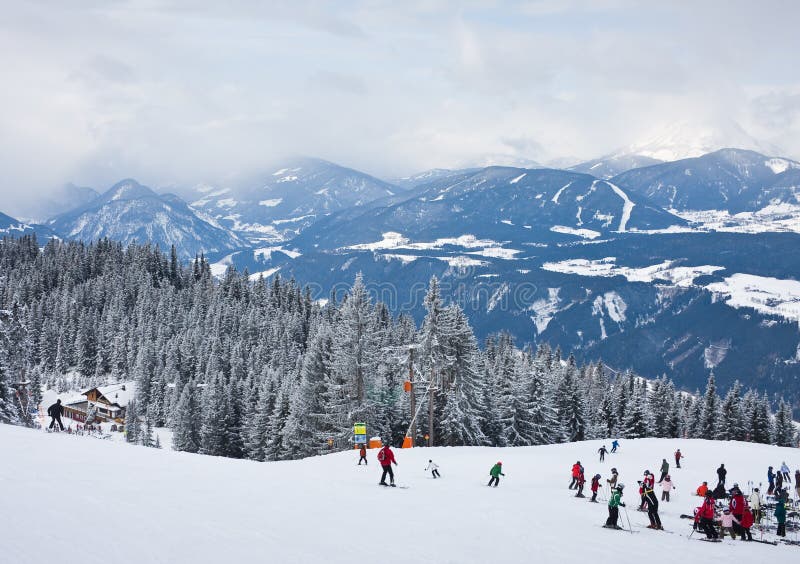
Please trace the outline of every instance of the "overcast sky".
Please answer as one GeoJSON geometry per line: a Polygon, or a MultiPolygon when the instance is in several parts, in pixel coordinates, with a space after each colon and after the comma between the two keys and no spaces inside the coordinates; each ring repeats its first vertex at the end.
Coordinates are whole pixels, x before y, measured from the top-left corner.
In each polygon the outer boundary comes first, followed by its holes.
{"type": "Polygon", "coordinates": [[[733,123],[792,157],[800,157],[800,32],[800,1],[712,1],[546,0],[527,2],[464,2],[401,0],[255,2],[246,0],[48,2],[2,0],[0,23],[0,127],[1,211],[13,210],[19,200],[70,180],[102,189],[128,175],[155,186],[222,180],[292,154],[319,156],[382,176],[399,175],[437,166],[452,167],[481,161],[486,155],[514,156],[544,162],[561,157],[590,158],[639,141],[673,123],[731,131],[733,123]]]}

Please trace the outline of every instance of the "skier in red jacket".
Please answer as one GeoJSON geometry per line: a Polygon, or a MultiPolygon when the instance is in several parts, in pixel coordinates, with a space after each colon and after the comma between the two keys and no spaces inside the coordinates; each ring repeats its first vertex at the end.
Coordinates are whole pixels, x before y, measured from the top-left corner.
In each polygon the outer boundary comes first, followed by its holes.
{"type": "Polygon", "coordinates": [[[714,527],[713,523],[715,515],[715,504],[713,494],[712,492],[707,492],[703,504],[697,509],[698,524],[701,529],[709,539],[718,539],[718,534],[714,527]]]}
{"type": "Polygon", "coordinates": [[[592,492],[592,497],[589,502],[597,503],[597,500],[596,500],[600,484],[601,474],[596,474],[592,479],[590,488],[592,492]]]}
{"type": "Polygon", "coordinates": [[[578,479],[582,471],[582,467],[579,460],[572,467],[572,480],[569,486],[569,489],[577,489],[578,479]]]}
{"type": "Polygon", "coordinates": [[[379,485],[387,486],[392,485],[390,486],[395,487],[393,471],[391,465],[393,464],[397,467],[397,463],[395,459],[394,454],[387,442],[379,451],[377,457],[383,471],[379,485]],[[390,478],[390,484],[385,483],[387,473],[390,478]]]}
{"type": "Polygon", "coordinates": [[[743,520],[744,513],[747,508],[746,502],[738,484],[734,484],[734,485],[730,492],[731,496],[729,506],[730,511],[736,519],[734,523],[734,531],[741,536],[743,541],[746,535],[744,526],[743,528],[740,524],[743,520]]]}

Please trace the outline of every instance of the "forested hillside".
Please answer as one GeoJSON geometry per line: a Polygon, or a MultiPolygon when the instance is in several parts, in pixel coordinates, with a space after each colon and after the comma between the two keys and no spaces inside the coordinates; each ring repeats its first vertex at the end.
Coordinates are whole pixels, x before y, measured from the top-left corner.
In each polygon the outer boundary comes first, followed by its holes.
{"type": "Polygon", "coordinates": [[[291,279],[250,280],[247,272],[228,271],[221,281],[214,280],[204,256],[182,266],[174,252],[168,257],[155,246],[123,245],[105,239],[92,244],[52,240],[41,250],[34,235],[0,242],[0,421],[20,420],[11,384],[23,378],[59,389],[84,388],[108,381],[136,380],[138,398],[128,411],[128,439],[150,445],[152,427],[172,427],[176,450],[259,460],[290,459],[347,447],[353,422],[365,421],[370,434],[400,442],[411,421],[410,395],[402,390],[412,356],[419,412],[417,441],[428,430],[429,398],[433,400],[433,444],[520,446],[615,436],[696,437],[796,444],[789,405],[735,385],[721,400],[711,377],[705,395],[680,393],[667,377],[648,382],[629,373],[613,373],[600,363],[583,366],[542,344],[536,350],[518,349],[508,334],[495,335],[480,347],[461,307],[442,303],[436,278],[431,279],[424,304],[427,315],[419,328],[409,316],[392,317],[384,303],[374,303],[359,274],[345,296],[331,296],[327,303],[313,302],[310,292],[291,279]]]}

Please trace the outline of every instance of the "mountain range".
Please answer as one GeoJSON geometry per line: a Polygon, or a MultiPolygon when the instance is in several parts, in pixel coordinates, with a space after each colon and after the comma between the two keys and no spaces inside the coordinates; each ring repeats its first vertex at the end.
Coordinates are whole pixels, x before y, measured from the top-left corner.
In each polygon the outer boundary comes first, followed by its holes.
{"type": "Polygon", "coordinates": [[[279,273],[309,283],[320,300],[348,286],[361,271],[374,294],[395,311],[421,318],[424,289],[431,275],[440,278],[444,295],[464,306],[479,337],[504,329],[523,343],[550,342],[587,360],[602,358],[613,368],[631,367],[650,377],[666,372],[687,389],[700,385],[712,369],[723,387],[740,377],[769,390],[788,386],[787,395],[800,398],[797,370],[800,365],[800,283],[794,279],[800,270],[800,163],[743,149],[725,149],[666,163],[647,155],[619,154],[564,169],[498,166],[457,170],[436,169],[390,182],[322,159],[293,159],[230,186],[197,186],[183,193],[190,202],[126,180],[37,226],[0,215],[0,233],[27,233],[90,241],[104,236],[125,242],[151,241],[188,259],[203,251],[213,262],[212,271],[221,275],[229,265],[248,270],[253,278],[279,273]]]}

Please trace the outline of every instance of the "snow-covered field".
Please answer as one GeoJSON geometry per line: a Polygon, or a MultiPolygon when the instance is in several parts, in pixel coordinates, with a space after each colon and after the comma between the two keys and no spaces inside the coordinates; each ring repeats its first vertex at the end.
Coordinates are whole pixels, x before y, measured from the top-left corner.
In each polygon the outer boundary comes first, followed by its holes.
{"type": "Polygon", "coordinates": [[[0,424],[0,482],[3,486],[3,510],[0,514],[0,556],[7,563],[63,561],[133,563],[223,563],[252,562],[309,563],[509,563],[524,562],[673,564],[741,561],[797,562],[800,548],[731,541],[715,545],[688,539],[691,523],[678,517],[696,507],[699,499],[690,495],[702,479],[710,482],[720,461],[729,469],[728,482],[765,481],[766,466],[786,460],[794,471],[800,464],[800,450],[750,444],[661,439],[623,440],[621,450],[600,464],[596,453],[602,441],[529,448],[448,448],[397,450],[397,480],[409,489],[379,488],[375,451],[369,451],[370,467],[356,467],[357,454],[350,452],[292,462],[256,463],[144,448],[90,438],[46,433],[0,424]],[[627,485],[628,512],[636,534],[602,529],[607,513],[605,503],[592,504],[567,489],[570,467],[577,460],[583,461],[588,476],[599,472],[605,479],[614,465],[627,485]],[[646,468],[656,473],[664,456],[672,463],[672,454],[679,446],[686,457],[683,469],[670,471],[677,488],[672,503],[661,504],[662,523],[672,534],[644,529],[646,514],[634,511],[636,482],[646,468]],[[486,488],[488,469],[500,459],[506,474],[497,489],[486,488]],[[439,464],[443,479],[434,481],[423,470],[430,456],[439,464]]]}

